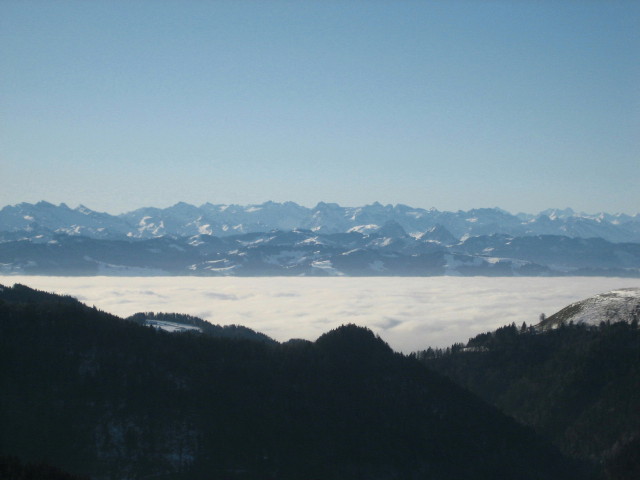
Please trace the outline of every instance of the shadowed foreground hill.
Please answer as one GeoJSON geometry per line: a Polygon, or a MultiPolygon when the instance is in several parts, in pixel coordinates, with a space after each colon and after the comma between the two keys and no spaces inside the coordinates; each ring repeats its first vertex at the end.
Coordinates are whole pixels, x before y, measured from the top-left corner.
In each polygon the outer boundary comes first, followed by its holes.
{"type": "Polygon", "coordinates": [[[414,360],[395,353],[368,330],[353,326],[343,326],[320,337],[315,343],[298,341],[281,345],[241,339],[217,338],[197,333],[167,333],[97,311],[70,298],[47,294],[19,286],[0,288],[0,453],[18,457],[27,462],[42,461],[73,473],[99,478],[254,479],[560,479],[585,478],[573,463],[542,442],[539,437],[414,360]]]}
{"type": "Polygon", "coordinates": [[[535,327],[510,325],[472,338],[467,345],[457,345],[445,351],[425,351],[417,355],[428,366],[448,376],[462,387],[467,388],[522,423],[530,426],[551,440],[568,455],[605,464],[613,478],[640,478],[640,368],[639,289],[622,289],[598,295],[570,305],[535,327]]]}
{"type": "Polygon", "coordinates": [[[0,456],[0,478],[4,480],[89,480],[88,476],[78,476],[66,473],[55,467],[43,463],[31,464],[23,464],[17,457],[10,457],[0,456]]]}

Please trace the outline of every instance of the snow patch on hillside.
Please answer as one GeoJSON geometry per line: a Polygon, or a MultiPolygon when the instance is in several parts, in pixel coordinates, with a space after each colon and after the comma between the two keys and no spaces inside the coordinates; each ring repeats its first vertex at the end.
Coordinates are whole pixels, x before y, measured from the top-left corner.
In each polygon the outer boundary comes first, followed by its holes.
{"type": "Polygon", "coordinates": [[[623,321],[630,322],[640,317],[640,288],[624,288],[602,293],[570,305],[549,318],[547,323],[540,326],[555,328],[562,323],[586,324],[592,326],[596,326],[603,322],[609,321],[613,323],[623,321]]]}
{"type": "Polygon", "coordinates": [[[154,320],[147,319],[145,322],[145,325],[155,327],[153,328],[159,329],[170,332],[175,332],[196,331],[200,332],[202,331],[199,327],[173,322],[154,320]]]}
{"type": "Polygon", "coordinates": [[[330,260],[323,260],[321,261],[313,261],[311,265],[313,267],[321,270],[332,276],[343,276],[344,274],[335,268],[333,266],[330,260]]]}

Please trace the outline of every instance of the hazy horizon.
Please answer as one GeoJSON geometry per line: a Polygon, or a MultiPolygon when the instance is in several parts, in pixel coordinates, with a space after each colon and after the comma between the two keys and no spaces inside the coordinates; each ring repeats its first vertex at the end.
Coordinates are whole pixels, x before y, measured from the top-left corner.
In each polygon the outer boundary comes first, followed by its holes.
{"type": "Polygon", "coordinates": [[[58,206],[65,205],[71,209],[76,209],[81,207],[85,207],[100,213],[107,213],[111,215],[119,215],[132,212],[144,208],[169,208],[178,204],[185,203],[192,206],[201,207],[207,204],[226,206],[236,206],[243,207],[258,206],[270,203],[283,204],[291,202],[308,209],[313,209],[319,204],[323,203],[330,204],[335,203],[344,208],[359,208],[373,205],[377,203],[383,206],[391,206],[393,207],[403,205],[413,208],[427,210],[434,209],[442,212],[447,211],[464,211],[484,209],[497,209],[505,211],[510,214],[515,215],[522,213],[536,215],[548,210],[573,210],[576,214],[595,215],[600,213],[617,214],[625,214],[631,216],[640,214],[640,207],[633,211],[608,211],[604,210],[592,211],[583,211],[575,209],[570,205],[558,206],[550,206],[541,210],[533,211],[510,210],[499,205],[487,206],[476,206],[466,210],[447,210],[438,208],[435,206],[414,205],[401,203],[391,203],[385,204],[376,200],[372,201],[371,203],[359,205],[350,205],[342,204],[328,200],[321,200],[314,204],[303,204],[289,200],[278,202],[280,201],[266,200],[261,202],[241,204],[235,203],[215,203],[207,201],[202,203],[191,203],[180,200],[174,203],[161,207],[157,205],[139,205],[127,208],[124,210],[115,212],[94,209],[89,202],[80,202],[73,204],[69,204],[65,202],[54,203],[44,199],[33,202],[20,202],[4,205],[0,205],[0,209],[9,206],[16,206],[23,203],[34,205],[38,203],[43,202],[58,206]]]}

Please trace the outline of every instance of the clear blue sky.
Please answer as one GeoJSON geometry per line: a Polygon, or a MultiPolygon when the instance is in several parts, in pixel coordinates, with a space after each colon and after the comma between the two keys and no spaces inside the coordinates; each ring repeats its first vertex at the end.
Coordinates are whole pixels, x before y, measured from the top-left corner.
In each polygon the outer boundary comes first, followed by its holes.
{"type": "Polygon", "coordinates": [[[634,1],[315,1],[5,1],[0,3],[0,205],[44,200],[116,213],[144,206],[168,206],[179,201],[245,204],[289,200],[311,207],[320,200],[354,206],[376,201],[450,210],[497,206],[513,212],[570,206],[579,211],[640,212],[640,2],[634,1]]]}

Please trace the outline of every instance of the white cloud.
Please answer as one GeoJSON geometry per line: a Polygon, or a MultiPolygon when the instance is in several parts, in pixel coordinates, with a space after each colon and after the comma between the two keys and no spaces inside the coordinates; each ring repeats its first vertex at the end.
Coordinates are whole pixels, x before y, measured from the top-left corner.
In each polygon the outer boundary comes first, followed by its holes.
{"type": "Polygon", "coordinates": [[[568,304],[594,294],[622,287],[640,287],[640,280],[600,277],[528,278],[452,277],[303,278],[299,277],[240,278],[236,277],[52,277],[0,276],[0,284],[7,285],[21,283],[37,289],[72,295],[87,304],[121,316],[127,316],[140,311],[177,312],[195,315],[217,324],[241,324],[262,332],[280,341],[295,338],[314,340],[323,333],[342,324],[353,323],[371,328],[395,349],[408,352],[432,346],[444,347],[456,342],[466,342],[471,336],[514,322],[518,325],[536,323],[540,313],[552,314],[568,304]]]}

